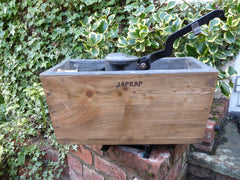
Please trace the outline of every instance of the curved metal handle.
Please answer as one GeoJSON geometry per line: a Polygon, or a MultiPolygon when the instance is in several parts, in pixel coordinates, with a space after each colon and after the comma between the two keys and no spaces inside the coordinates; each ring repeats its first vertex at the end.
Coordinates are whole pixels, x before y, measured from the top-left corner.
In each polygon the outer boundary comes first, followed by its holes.
{"type": "Polygon", "coordinates": [[[145,70],[150,69],[151,65],[151,63],[161,58],[166,57],[171,55],[173,48],[173,44],[175,40],[184,35],[192,31],[193,31],[195,35],[197,35],[201,32],[199,30],[198,32],[199,25],[200,26],[207,23],[211,20],[217,17],[218,17],[223,20],[226,20],[226,18],[223,10],[214,10],[206,15],[191,23],[179,30],[172,34],[167,38],[166,43],[164,49],[153,53],[143,57],[139,58],[138,63],[139,61],[139,66],[141,70],[145,70]]]}

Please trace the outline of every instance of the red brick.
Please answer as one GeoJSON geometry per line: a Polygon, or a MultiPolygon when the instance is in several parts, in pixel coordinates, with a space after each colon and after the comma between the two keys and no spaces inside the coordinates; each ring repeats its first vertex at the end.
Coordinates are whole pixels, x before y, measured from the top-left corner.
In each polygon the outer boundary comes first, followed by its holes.
{"type": "Polygon", "coordinates": [[[213,148],[214,144],[215,132],[214,127],[215,129],[216,122],[214,121],[208,120],[207,123],[206,128],[204,133],[204,137],[202,143],[194,144],[193,143],[194,149],[195,147],[198,151],[199,150],[207,152],[211,152],[213,148]]]}
{"type": "Polygon", "coordinates": [[[210,137],[208,137],[204,136],[202,143],[209,145],[211,145],[215,138],[215,133],[210,137]]]}
{"type": "Polygon", "coordinates": [[[173,163],[174,163],[179,160],[183,156],[184,152],[187,152],[189,148],[190,147],[186,144],[177,144],[179,145],[175,145],[173,155],[173,163]]]}
{"type": "Polygon", "coordinates": [[[86,145],[86,146],[95,152],[100,155],[103,155],[103,151],[101,151],[102,145],[86,145]]]}
{"type": "Polygon", "coordinates": [[[77,173],[72,169],[70,167],[69,172],[69,176],[70,180],[85,180],[81,175],[77,173]]]}
{"type": "Polygon", "coordinates": [[[179,175],[183,165],[181,160],[178,161],[171,167],[169,172],[166,178],[164,179],[167,180],[173,180],[177,179],[177,178],[179,175]]]}
{"type": "Polygon", "coordinates": [[[83,168],[83,174],[85,179],[88,180],[104,180],[104,177],[103,176],[99,174],[95,171],[92,169],[91,169],[84,165],[83,168]]]}
{"type": "Polygon", "coordinates": [[[69,167],[67,166],[65,167],[61,167],[63,168],[63,172],[61,173],[61,177],[62,175],[65,176],[69,174],[69,167]]]}
{"type": "Polygon", "coordinates": [[[168,169],[170,165],[170,152],[167,150],[163,148],[159,147],[155,147],[152,151],[150,156],[149,159],[145,159],[141,157],[143,152],[144,151],[137,149],[123,146],[122,145],[121,150],[117,147],[112,147],[108,150],[110,158],[121,164],[124,167],[131,171],[136,173],[140,176],[146,179],[161,179],[161,178],[166,176],[168,172],[168,169]]]}
{"type": "Polygon", "coordinates": [[[52,161],[57,162],[58,161],[58,157],[59,151],[57,150],[52,149],[48,149],[46,150],[45,151],[45,156],[44,154],[43,159],[51,160],[52,161]]]}
{"type": "Polygon", "coordinates": [[[223,126],[222,125],[227,114],[228,113],[229,99],[224,98],[221,100],[224,107],[224,109],[222,113],[217,122],[218,127],[219,126],[223,126]]]}
{"type": "Polygon", "coordinates": [[[86,149],[81,145],[79,145],[79,148],[78,146],[77,151],[73,150],[72,149],[71,153],[78,157],[83,161],[91,165],[92,165],[93,161],[92,159],[92,155],[90,150],[86,149]]]}
{"type": "Polygon", "coordinates": [[[97,170],[109,175],[114,179],[122,180],[126,180],[126,173],[121,169],[115,165],[97,156],[95,156],[95,167],[97,170]]]}
{"type": "Polygon", "coordinates": [[[209,118],[211,120],[217,120],[217,125],[220,125],[221,127],[224,117],[226,116],[228,109],[229,99],[223,98],[219,99],[214,99],[212,106],[212,109],[210,113],[209,118]]]}
{"type": "Polygon", "coordinates": [[[214,140],[211,145],[197,144],[193,144],[194,148],[201,151],[208,152],[208,153],[212,152],[214,144],[214,140]]]}
{"type": "Polygon", "coordinates": [[[224,97],[221,101],[224,107],[224,109],[221,114],[220,119],[220,121],[222,121],[226,115],[228,111],[229,101],[229,99],[225,98],[224,97]]]}
{"type": "Polygon", "coordinates": [[[207,122],[206,128],[204,134],[203,142],[207,144],[211,144],[213,141],[215,137],[215,132],[214,127],[215,129],[216,122],[209,120],[207,122]]]}
{"type": "Polygon", "coordinates": [[[68,165],[70,169],[69,168],[69,172],[71,168],[79,174],[82,175],[82,163],[75,157],[69,153],[68,154],[67,156],[68,160],[68,165]]]}

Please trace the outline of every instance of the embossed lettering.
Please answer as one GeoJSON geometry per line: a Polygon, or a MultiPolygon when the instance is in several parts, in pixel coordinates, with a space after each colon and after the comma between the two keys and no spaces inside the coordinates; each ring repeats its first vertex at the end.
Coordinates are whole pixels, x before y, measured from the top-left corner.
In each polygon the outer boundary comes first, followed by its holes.
{"type": "Polygon", "coordinates": [[[124,82],[123,80],[122,82],[118,82],[116,86],[117,88],[122,87],[142,87],[140,86],[144,83],[141,81],[126,81],[124,82]]]}

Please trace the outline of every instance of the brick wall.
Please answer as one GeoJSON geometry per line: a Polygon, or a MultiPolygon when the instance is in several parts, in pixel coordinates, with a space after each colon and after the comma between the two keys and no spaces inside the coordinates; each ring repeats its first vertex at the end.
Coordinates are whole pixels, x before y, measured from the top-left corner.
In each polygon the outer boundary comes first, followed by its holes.
{"type": "Polygon", "coordinates": [[[101,146],[93,145],[80,145],[77,150],[78,151],[73,150],[68,154],[69,176],[71,180],[80,179],[98,180],[109,179],[116,179],[120,180],[131,179],[139,180],[144,179],[164,179],[171,180],[184,175],[186,171],[186,153],[188,150],[188,146],[186,145],[158,146],[154,146],[150,156],[147,160],[141,157],[143,152],[143,150],[125,146],[111,146],[109,150],[104,154],[100,150],[101,146]]]}
{"type": "Polygon", "coordinates": [[[225,98],[220,98],[222,99],[214,99],[211,109],[207,123],[206,128],[203,139],[202,143],[194,144],[192,145],[194,149],[200,151],[208,153],[211,153],[213,150],[215,143],[215,128],[216,124],[220,128],[223,124],[224,119],[228,112],[228,108],[229,100],[225,98]]]}

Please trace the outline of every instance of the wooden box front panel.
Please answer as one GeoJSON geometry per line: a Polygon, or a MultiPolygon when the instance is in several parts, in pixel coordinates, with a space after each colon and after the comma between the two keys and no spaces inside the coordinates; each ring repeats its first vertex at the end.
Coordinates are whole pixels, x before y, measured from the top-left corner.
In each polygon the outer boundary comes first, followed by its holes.
{"type": "Polygon", "coordinates": [[[118,144],[181,144],[198,142],[202,140],[211,105],[217,79],[217,72],[210,72],[208,73],[155,74],[129,75],[101,75],[93,76],[89,75],[73,76],[42,76],[41,79],[44,89],[51,118],[56,136],[60,143],[87,144],[105,144],[109,145],[118,144]]]}

